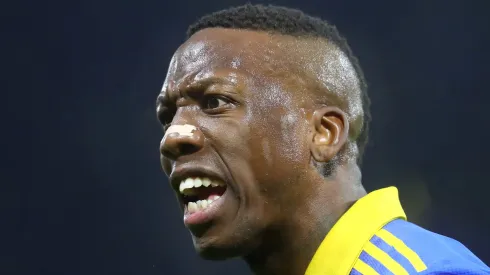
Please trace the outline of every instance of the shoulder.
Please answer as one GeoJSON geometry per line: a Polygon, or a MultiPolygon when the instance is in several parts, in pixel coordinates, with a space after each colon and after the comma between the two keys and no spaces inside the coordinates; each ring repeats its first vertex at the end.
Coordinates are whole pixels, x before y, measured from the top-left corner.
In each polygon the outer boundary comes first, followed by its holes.
{"type": "Polygon", "coordinates": [[[397,219],[389,223],[377,232],[365,246],[359,258],[359,263],[355,263],[362,268],[371,268],[379,274],[441,274],[490,275],[490,268],[461,243],[453,239],[434,233],[414,224],[401,219],[397,219]]]}
{"type": "Polygon", "coordinates": [[[490,274],[490,269],[464,245],[457,241],[448,237],[432,232],[412,223],[399,219],[389,223],[374,236],[372,242],[378,243],[382,246],[387,244],[391,247],[387,249],[393,253],[399,252],[399,257],[407,260],[406,264],[412,265],[416,271],[426,274],[490,274]]]}

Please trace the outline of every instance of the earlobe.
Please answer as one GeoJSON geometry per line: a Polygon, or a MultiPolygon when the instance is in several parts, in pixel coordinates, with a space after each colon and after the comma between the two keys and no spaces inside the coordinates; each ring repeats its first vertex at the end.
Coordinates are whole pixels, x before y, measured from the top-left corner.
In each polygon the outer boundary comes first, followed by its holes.
{"type": "Polygon", "coordinates": [[[341,149],[347,140],[349,127],[345,113],[337,107],[330,106],[328,107],[323,107],[315,111],[312,120],[313,118],[314,133],[311,142],[311,153],[314,159],[319,162],[327,162],[333,158],[341,149]]]}

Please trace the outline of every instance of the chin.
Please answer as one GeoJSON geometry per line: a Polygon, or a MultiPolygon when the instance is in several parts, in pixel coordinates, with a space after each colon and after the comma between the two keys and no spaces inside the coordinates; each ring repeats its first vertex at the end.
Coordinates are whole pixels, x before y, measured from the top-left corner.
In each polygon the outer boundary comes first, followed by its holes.
{"type": "Polygon", "coordinates": [[[199,256],[204,259],[207,260],[217,261],[221,261],[225,260],[242,256],[236,248],[234,249],[226,248],[215,246],[206,246],[206,247],[195,245],[195,249],[199,256]]]}
{"type": "Polygon", "coordinates": [[[227,251],[217,248],[209,248],[195,247],[196,251],[200,257],[206,260],[215,261],[222,261],[234,258],[237,256],[232,256],[232,254],[227,251]]]}
{"type": "Polygon", "coordinates": [[[241,257],[247,254],[248,250],[246,245],[240,244],[240,241],[236,241],[216,239],[210,240],[209,239],[193,237],[194,247],[199,256],[205,260],[220,261],[234,258],[241,257]]]}

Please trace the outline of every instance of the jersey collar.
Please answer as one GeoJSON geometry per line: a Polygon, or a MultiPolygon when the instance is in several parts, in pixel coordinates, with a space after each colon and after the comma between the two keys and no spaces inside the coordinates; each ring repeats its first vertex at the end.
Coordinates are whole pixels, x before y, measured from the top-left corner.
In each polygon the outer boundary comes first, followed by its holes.
{"type": "Polygon", "coordinates": [[[345,275],[349,274],[355,262],[362,251],[364,244],[369,241],[374,234],[388,223],[393,220],[401,218],[406,220],[406,216],[399,201],[398,195],[398,191],[396,187],[388,187],[370,193],[359,200],[345,213],[333,227],[322,242],[313,257],[306,271],[305,275],[318,275],[322,274],[335,275],[345,275]]]}

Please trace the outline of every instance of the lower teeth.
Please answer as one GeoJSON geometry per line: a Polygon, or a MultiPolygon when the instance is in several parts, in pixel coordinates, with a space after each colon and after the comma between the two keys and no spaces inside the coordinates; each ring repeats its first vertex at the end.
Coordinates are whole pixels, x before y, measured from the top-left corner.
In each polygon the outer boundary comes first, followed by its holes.
{"type": "Polygon", "coordinates": [[[205,209],[211,205],[214,201],[220,198],[220,196],[213,196],[206,200],[199,200],[195,202],[189,202],[187,208],[189,214],[194,213],[205,209]]]}

